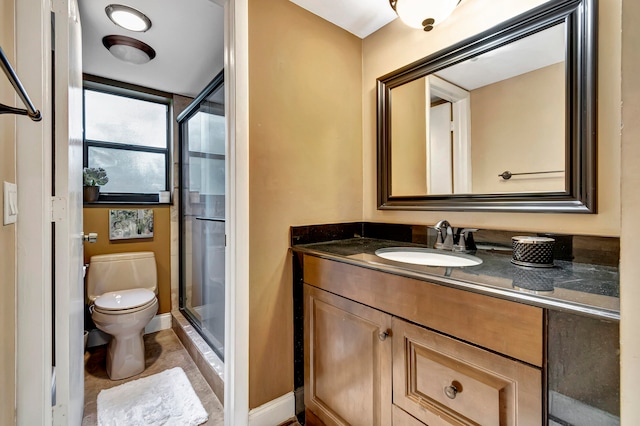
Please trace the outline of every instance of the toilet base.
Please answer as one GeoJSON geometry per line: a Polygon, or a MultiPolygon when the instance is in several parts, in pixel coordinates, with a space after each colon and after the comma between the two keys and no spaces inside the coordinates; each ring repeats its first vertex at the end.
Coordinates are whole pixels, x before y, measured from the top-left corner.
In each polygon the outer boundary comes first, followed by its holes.
{"type": "Polygon", "coordinates": [[[106,358],[106,370],[110,379],[118,380],[137,375],[145,370],[145,351],[143,337],[145,327],[157,312],[158,308],[157,299],[152,304],[137,311],[126,313],[109,314],[94,310],[92,318],[98,329],[110,335],[111,339],[108,344],[106,358]]]}
{"type": "Polygon", "coordinates": [[[139,374],[145,370],[145,353],[143,336],[144,328],[139,333],[135,333],[131,335],[118,337],[112,336],[107,348],[106,361],[106,370],[108,375],[111,380],[117,380],[124,379],[139,374]]]}

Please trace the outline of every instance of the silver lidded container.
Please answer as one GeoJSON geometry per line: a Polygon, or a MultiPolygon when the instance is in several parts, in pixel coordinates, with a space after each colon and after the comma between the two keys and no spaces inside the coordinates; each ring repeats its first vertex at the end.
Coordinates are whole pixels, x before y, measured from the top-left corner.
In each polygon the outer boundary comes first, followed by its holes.
{"type": "Polygon", "coordinates": [[[520,266],[547,268],[554,266],[553,261],[553,249],[555,240],[553,238],[533,236],[512,236],[513,256],[511,262],[520,266]]]}

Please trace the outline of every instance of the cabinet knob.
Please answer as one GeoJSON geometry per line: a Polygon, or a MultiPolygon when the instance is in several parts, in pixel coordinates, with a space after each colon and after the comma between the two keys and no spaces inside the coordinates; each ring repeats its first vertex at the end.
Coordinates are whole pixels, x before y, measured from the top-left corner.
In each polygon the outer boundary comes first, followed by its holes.
{"type": "Polygon", "coordinates": [[[385,341],[386,339],[390,334],[390,330],[386,330],[379,333],[378,336],[380,340],[381,341],[385,341]]]}
{"type": "Polygon", "coordinates": [[[444,392],[447,397],[451,399],[455,399],[458,393],[462,392],[462,387],[460,383],[456,381],[453,381],[451,385],[447,386],[444,388],[444,392]]]}

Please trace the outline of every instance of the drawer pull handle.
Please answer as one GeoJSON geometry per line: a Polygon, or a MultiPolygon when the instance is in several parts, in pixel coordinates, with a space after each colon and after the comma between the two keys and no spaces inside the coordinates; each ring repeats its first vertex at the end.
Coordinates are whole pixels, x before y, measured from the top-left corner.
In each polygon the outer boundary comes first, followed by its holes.
{"type": "Polygon", "coordinates": [[[451,385],[447,386],[444,388],[444,392],[447,397],[451,399],[455,399],[458,393],[462,392],[462,387],[460,383],[456,381],[453,381],[451,385]]]}
{"type": "Polygon", "coordinates": [[[390,330],[387,330],[380,332],[378,335],[380,341],[385,341],[386,339],[390,334],[390,330]]]}

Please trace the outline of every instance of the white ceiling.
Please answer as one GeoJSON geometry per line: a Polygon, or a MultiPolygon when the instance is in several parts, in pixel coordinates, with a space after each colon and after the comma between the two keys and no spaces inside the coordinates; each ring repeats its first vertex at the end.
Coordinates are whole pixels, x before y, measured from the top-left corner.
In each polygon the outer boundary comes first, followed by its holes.
{"type": "Polygon", "coordinates": [[[462,88],[470,91],[480,87],[510,78],[541,68],[565,61],[565,24],[560,24],[552,27],[486,53],[474,58],[444,69],[435,73],[440,77],[462,88]]]}
{"type": "MultiPolygon", "coordinates": [[[[216,0],[79,0],[83,38],[83,72],[89,74],[150,88],[192,97],[198,94],[204,87],[223,67],[223,30],[224,20],[223,9],[216,0]],[[124,35],[138,39],[153,47],[158,55],[147,64],[137,65],[126,63],[112,56],[102,44],[102,37],[113,34],[124,35]],[[112,23],[105,14],[105,7],[111,3],[123,4],[139,10],[146,14],[152,22],[152,26],[147,32],[141,33],[125,30],[112,23]]],[[[290,0],[296,4],[362,38],[374,32],[397,17],[386,0],[290,0]]]]}
{"type": "Polygon", "coordinates": [[[215,75],[223,69],[223,54],[224,16],[222,7],[210,0],[79,0],[83,38],[83,72],[141,86],[192,97],[198,94],[215,75]],[[130,64],[114,58],[102,44],[102,38],[109,34],[124,35],[138,39],[151,46],[158,55],[147,64],[139,65],[130,64]],[[105,13],[105,7],[112,3],[124,4],[139,10],[146,14],[152,22],[152,27],[145,33],[128,31],[112,23],[105,13]]]}
{"type": "MultiPolygon", "coordinates": [[[[145,33],[132,32],[114,25],[104,13],[105,6],[119,0],[79,0],[83,35],[83,72],[90,74],[164,91],[193,97],[198,94],[223,67],[223,33],[224,19],[223,8],[213,0],[126,0],[120,3],[140,10],[152,20],[152,27],[145,33]],[[102,38],[109,34],[125,35],[139,39],[156,49],[157,56],[147,64],[135,65],[121,61],[112,56],[102,44],[102,38]]],[[[564,57],[564,33],[559,26],[481,56],[476,59],[438,72],[441,77],[469,90],[543,66],[562,61],[564,57]],[[496,64],[496,58],[502,66],[490,68],[484,67],[484,63],[496,64]],[[536,64],[528,63],[533,58],[538,59],[536,64]],[[464,83],[457,75],[465,75],[464,83]]],[[[289,0],[301,7],[362,38],[367,36],[397,18],[387,0],[289,0]]]]}
{"type": "Polygon", "coordinates": [[[390,5],[389,0],[289,0],[301,7],[344,29],[361,38],[364,38],[398,17],[390,5]]]}

